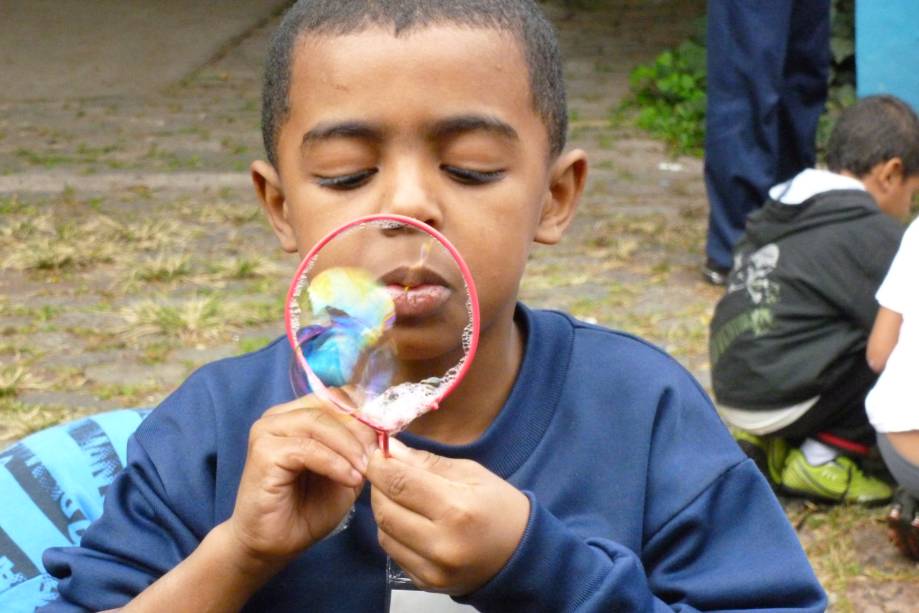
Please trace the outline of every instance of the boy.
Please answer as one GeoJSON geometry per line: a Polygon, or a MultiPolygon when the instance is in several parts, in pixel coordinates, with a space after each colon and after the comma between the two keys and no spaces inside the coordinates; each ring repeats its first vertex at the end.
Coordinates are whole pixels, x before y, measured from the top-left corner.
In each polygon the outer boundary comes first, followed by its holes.
{"type": "Polygon", "coordinates": [[[583,151],[563,152],[566,114],[558,51],[551,27],[529,0],[355,1],[298,2],[285,17],[270,51],[264,97],[264,132],[269,161],[252,164],[257,191],[284,250],[301,254],[330,229],[366,213],[399,213],[421,219],[443,232],[463,252],[478,287],[483,324],[477,357],[466,379],[440,409],[413,422],[384,460],[371,430],[309,397],[293,399],[286,376],[291,353],[282,339],[257,353],[204,367],[161,405],[138,432],[131,446],[129,467],[110,488],[103,520],[88,530],[80,548],[48,551],[46,565],[60,580],[61,601],[50,609],[131,607],[138,610],[369,611],[449,611],[461,605],[499,611],[646,610],[672,605],[705,609],[822,609],[825,597],[768,486],[731,440],[698,386],[674,361],[636,339],[576,322],[561,314],[529,311],[515,300],[531,242],[557,243],[572,217],[587,171],[583,151]]]}
{"type": "Polygon", "coordinates": [[[919,561],[919,518],[916,514],[919,497],[919,413],[915,409],[913,390],[919,354],[919,332],[916,321],[919,316],[919,286],[916,282],[916,270],[919,265],[919,221],[914,220],[906,231],[894,260],[876,295],[880,307],[866,348],[866,358],[871,369],[879,374],[878,381],[865,399],[867,416],[877,433],[878,448],[887,468],[900,486],[887,519],[890,538],[903,554],[919,561]]]}
{"type": "Polygon", "coordinates": [[[828,171],[809,169],[771,190],[766,206],[749,217],[746,233],[738,245],[726,293],[717,306],[711,325],[710,351],[714,393],[724,420],[735,428],[742,447],[755,458],[775,486],[787,492],[821,500],[875,504],[887,501],[893,492],[887,483],[863,473],[851,458],[841,455],[839,449],[865,457],[875,438],[864,411],[865,396],[877,378],[864,359],[865,346],[877,311],[874,295],[892,261],[903,232],[901,224],[919,187],[919,118],[905,103],[888,95],[865,98],[841,113],[827,146],[828,171]]]}

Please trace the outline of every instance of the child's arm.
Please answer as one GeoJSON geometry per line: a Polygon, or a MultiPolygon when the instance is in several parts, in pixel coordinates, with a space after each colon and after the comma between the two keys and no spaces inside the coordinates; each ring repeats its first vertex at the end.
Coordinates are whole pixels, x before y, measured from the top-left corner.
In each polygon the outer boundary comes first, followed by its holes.
{"type": "Polygon", "coordinates": [[[214,528],[190,556],[144,591],[126,607],[125,611],[235,611],[243,607],[252,595],[294,557],[329,534],[339,523],[354,503],[362,488],[368,453],[377,440],[373,431],[338,411],[325,407],[314,397],[306,397],[268,410],[251,428],[247,456],[233,514],[230,519],[214,528]]]}
{"type": "Polygon", "coordinates": [[[168,610],[174,613],[181,611],[239,611],[259,588],[284,567],[284,561],[260,560],[241,551],[228,522],[214,528],[191,555],[120,610],[125,612],[160,611],[168,610]]]}
{"type": "MultiPolygon", "coordinates": [[[[106,497],[106,512],[84,538],[84,551],[78,568],[70,567],[73,557],[65,551],[45,556],[51,572],[61,577],[62,597],[72,595],[65,585],[75,581],[77,597],[89,601],[74,603],[95,610],[117,606],[134,597],[125,607],[130,611],[235,611],[244,606],[251,596],[298,554],[329,534],[342,520],[363,487],[363,470],[376,441],[375,432],[355,420],[320,404],[315,398],[307,397],[269,409],[249,430],[247,455],[231,516],[196,540],[197,527],[187,524],[189,516],[155,501],[179,495],[173,506],[198,505],[198,517],[209,515],[207,499],[195,502],[201,493],[181,481],[183,477],[173,471],[171,482],[163,484],[142,447],[134,450],[135,463],[114,482],[106,497]],[[86,589],[97,580],[101,582],[96,589],[86,589]]],[[[185,471],[198,480],[199,465],[189,452],[185,471]]],[[[160,434],[171,438],[176,431],[193,440],[198,433],[183,429],[160,434]]]]}
{"type": "Polygon", "coordinates": [[[892,351],[897,343],[902,322],[902,315],[881,305],[876,318],[867,345],[866,356],[869,367],[878,374],[883,370],[892,351]]]}

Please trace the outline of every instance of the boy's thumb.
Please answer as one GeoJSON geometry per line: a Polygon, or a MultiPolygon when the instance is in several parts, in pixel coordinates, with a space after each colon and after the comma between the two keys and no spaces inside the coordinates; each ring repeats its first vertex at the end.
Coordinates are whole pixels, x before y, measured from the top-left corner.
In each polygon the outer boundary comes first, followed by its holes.
{"type": "Polygon", "coordinates": [[[456,461],[452,459],[441,456],[425,451],[411,448],[394,438],[390,438],[390,448],[391,456],[404,462],[440,475],[446,476],[454,472],[456,461]]]}

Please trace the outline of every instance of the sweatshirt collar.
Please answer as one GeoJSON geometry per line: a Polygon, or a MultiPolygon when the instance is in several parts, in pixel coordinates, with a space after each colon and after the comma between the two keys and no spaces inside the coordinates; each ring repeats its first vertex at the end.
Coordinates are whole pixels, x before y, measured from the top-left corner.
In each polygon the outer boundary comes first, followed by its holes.
{"type": "Polygon", "coordinates": [[[426,450],[446,457],[467,458],[479,462],[503,478],[509,477],[524,463],[541,440],[553,416],[565,382],[573,343],[574,330],[569,321],[561,315],[548,312],[534,312],[518,303],[514,319],[520,324],[526,340],[525,350],[515,383],[502,409],[491,424],[477,440],[467,445],[455,446],[447,445],[407,432],[401,433],[398,438],[411,447],[426,450]]]}

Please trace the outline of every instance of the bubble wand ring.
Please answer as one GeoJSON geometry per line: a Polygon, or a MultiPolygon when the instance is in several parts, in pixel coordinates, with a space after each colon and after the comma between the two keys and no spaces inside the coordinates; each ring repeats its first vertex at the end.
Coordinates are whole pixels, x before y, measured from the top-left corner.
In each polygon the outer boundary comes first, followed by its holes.
{"type": "Polygon", "coordinates": [[[441,233],[427,224],[411,217],[391,214],[378,214],[358,218],[330,232],[312,247],[300,263],[289,288],[285,304],[285,327],[287,336],[297,362],[305,375],[310,388],[320,399],[330,403],[376,431],[384,454],[388,456],[388,440],[393,431],[381,427],[363,418],[358,411],[339,401],[315,372],[305,356],[298,340],[294,312],[299,312],[296,305],[304,286],[303,281],[321,250],[333,239],[362,225],[389,222],[416,229],[432,237],[450,254],[460,271],[468,296],[471,332],[462,362],[454,377],[434,398],[421,408],[423,412],[437,409],[439,405],[462,381],[470,368],[477,349],[480,330],[480,315],[478,297],[471,271],[455,246],[441,233]]]}

